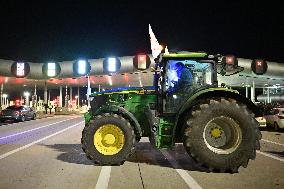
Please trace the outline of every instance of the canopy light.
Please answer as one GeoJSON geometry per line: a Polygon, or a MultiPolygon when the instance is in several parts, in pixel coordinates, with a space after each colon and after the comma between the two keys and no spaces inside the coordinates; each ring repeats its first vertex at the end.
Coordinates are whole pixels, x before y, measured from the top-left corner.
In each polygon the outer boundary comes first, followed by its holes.
{"type": "Polygon", "coordinates": [[[60,65],[58,63],[54,62],[47,62],[49,63],[45,63],[42,68],[42,70],[43,74],[47,76],[48,77],[55,77],[59,75],[61,71],[60,65]]]}
{"type": "Polygon", "coordinates": [[[106,59],[105,59],[103,63],[104,71],[106,73],[113,73],[119,71],[120,67],[121,67],[121,63],[119,59],[115,57],[110,57],[106,59]]]}
{"type": "Polygon", "coordinates": [[[30,67],[28,63],[22,62],[16,62],[12,64],[11,68],[11,72],[15,77],[20,78],[26,77],[29,73],[30,71],[30,67]]]}
{"type": "Polygon", "coordinates": [[[267,70],[268,66],[266,61],[261,59],[256,59],[252,61],[251,66],[252,71],[256,74],[259,75],[265,74],[267,70]]]}
{"type": "Polygon", "coordinates": [[[29,96],[31,94],[28,92],[24,92],[24,96],[29,96]]]}
{"type": "Polygon", "coordinates": [[[87,60],[81,59],[76,61],[73,64],[73,72],[74,76],[84,76],[89,74],[91,69],[90,63],[87,60]]]}
{"type": "Polygon", "coordinates": [[[141,70],[143,70],[148,69],[151,63],[150,57],[148,55],[144,54],[138,54],[140,55],[136,55],[133,59],[133,65],[136,69],[141,70]]]}

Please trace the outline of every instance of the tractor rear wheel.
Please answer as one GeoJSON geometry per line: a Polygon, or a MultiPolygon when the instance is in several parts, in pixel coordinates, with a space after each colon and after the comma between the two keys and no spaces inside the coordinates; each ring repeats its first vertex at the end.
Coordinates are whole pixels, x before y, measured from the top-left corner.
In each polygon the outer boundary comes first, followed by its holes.
{"type": "Polygon", "coordinates": [[[207,167],[210,171],[225,172],[237,172],[240,166],[246,167],[248,163],[249,159],[255,159],[256,151],[260,148],[259,141],[261,138],[261,134],[258,128],[258,122],[254,119],[254,115],[242,104],[236,103],[236,101],[231,99],[227,100],[222,99],[218,100],[212,100],[208,103],[202,104],[194,110],[187,120],[187,127],[184,134],[184,145],[187,151],[196,162],[207,167]]]}
{"type": "Polygon", "coordinates": [[[82,133],[81,143],[82,141],[82,148],[85,153],[89,159],[93,160],[96,164],[103,165],[118,165],[123,164],[126,159],[133,153],[136,139],[133,128],[128,121],[119,115],[106,113],[97,116],[86,125],[82,133]]]}

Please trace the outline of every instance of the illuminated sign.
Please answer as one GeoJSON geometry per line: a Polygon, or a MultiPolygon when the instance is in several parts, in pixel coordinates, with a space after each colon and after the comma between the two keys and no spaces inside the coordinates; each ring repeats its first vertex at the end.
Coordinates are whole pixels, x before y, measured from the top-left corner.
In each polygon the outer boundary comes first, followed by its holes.
{"type": "Polygon", "coordinates": [[[226,57],[226,63],[232,65],[234,62],[234,58],[232,57],[226,57]]]}
{"type": "Polygon", "coordinates": [[[83,60],[78,60],[73,63],[73,75],[76,76],[84,76],[89,74],[91,69],[90,63],[86,60],[81,59],[83,60]]]}
{"type": "Polygon", "coordinates": [[[116,70],[116,59],[114,58],[108,58],[108,71],[111,72],[115,72],[116,70]]]}
{"type": "Polygon", "coordinates": [[[79,60],[78,63],[78,73],[83,75],[84,74],[86,73],[86,66],[87,62],[84,60],[79,60]]]}
{"type": "Polygon", "coordinates": [[[108,58],[103,61],[103,66],[105,74],[106,73],[111,73],[118,72],[120,70],[121,64],[120,60],[118,58],[114,57],[110,57],[108,58]]]}
{"type": "Polygon", "coordinates": [[[61,71],[60,65],[58,63],[54,62],[47,62],[49,63],[45,63],[42,68],[42,70],[43,74],[47,76],[48,77],[55,77],[59,75],[61,71]]]}
{"type": "Polygon", "coordinates": [[[228,56],[224,56],[222,59],[222,63],[227,66],[228,65],[229,66],[233,66],[234,67],[238,66],[238,61],[236,57],[232,55],[226,55],[228,56]]]}
{"type": "Polygon", "coordinates": [[[25,67],[24,63],[20,62],[15,63],[17,64],[17,71],[16,72],[17,76],[20,76],[21,77],[25,75],[24,71],[25,71],[24,67],[25,67]]]}
{"type": "Polygon", "coordinates": [[[268,66],[266,61],[261,59],[255,59],[257,60],[253,60],[251,64],[251,68],[254,73],[258,75],[261,75],[266,73],[268,66]]]}
{"type": "Polygon", "coordinates": [[[56,74],[56,67],[55,63],[48,63],[47,74],[49,77],[54,77],[56,74]]]}
{"type": "Polygon", "coordinates": [[[136,55],[133,59],[133,65],[136,69],[141,70],[143,70],[148,69],[151,63],[150,57],[148,55],[144,54],[138,54],[140,55],[136,55]]]}
{"type": "Polygon", "coordinates": [[[30,71],[30,67],[28,63],[20,62],[16,62],[12,64],[11,68],[11,72],[15,77],[20,78],[26,77],[29,73],[30,71]]]}

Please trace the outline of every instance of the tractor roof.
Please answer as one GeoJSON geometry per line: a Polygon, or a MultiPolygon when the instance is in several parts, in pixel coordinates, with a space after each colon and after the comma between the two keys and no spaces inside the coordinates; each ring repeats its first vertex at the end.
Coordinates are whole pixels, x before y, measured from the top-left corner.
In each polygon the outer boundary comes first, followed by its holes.
{"type": "Polygon", "coordinates": [[[193,52],[191,53],[174,54],[163,54],[162,57],[165,58],[203,58],[207,56],[207,53],[203,52],[193,52]]]}

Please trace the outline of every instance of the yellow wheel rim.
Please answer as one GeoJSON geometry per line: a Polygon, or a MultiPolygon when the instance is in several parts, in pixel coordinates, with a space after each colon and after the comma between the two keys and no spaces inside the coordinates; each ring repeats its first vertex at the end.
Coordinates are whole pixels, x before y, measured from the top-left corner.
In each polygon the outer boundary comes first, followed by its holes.
{"type": "Polygon", "coordinates": [[[222,132],[219,128],[215,128],[211,131],[211,135],[215,138],[217,138],[221,137],[222,132]]]}
{"type": "Polygon", "coordinates": [[[106,124],[104,125],[103,125],[95,132],[94,137],[94,145],[99,152],[104,155],[114,155],[116,154],[123,148],[125,139],[123,131],[118,127],[116,125],[110,124],[106,124]]]}

